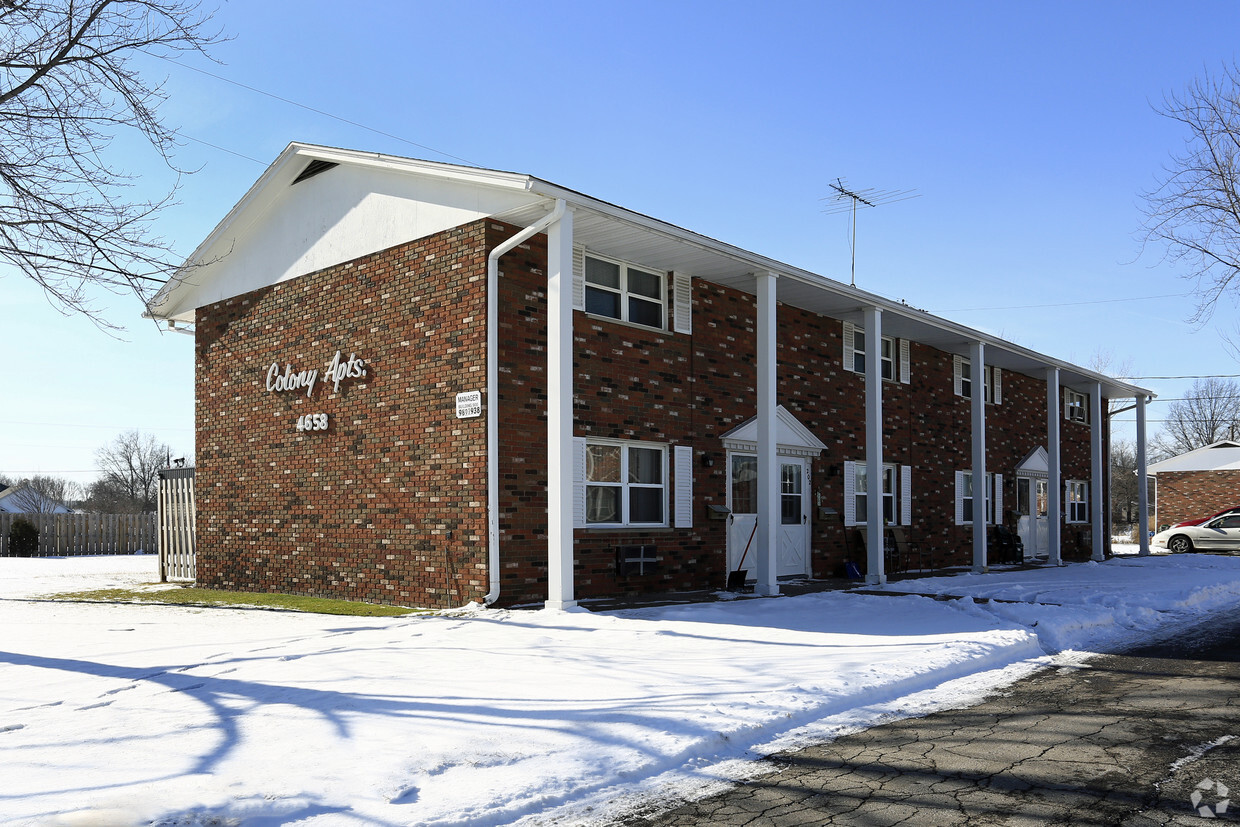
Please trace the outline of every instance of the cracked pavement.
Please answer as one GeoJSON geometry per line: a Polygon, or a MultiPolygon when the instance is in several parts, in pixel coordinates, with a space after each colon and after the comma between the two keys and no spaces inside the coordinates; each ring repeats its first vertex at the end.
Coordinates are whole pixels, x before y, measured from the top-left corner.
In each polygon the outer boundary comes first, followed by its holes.
{"type": "Polygon", "coordinates": [[[934,827],[996,825],[1121,825],[1139,827],[1240,822],[1240,621],[1233,618],[1198,626],[1166,642],[1119,654],[1098,656],[1081,665],[1050,667],[1010,686],[979,705],[878,726],[822,745],[766,758],[770,771],[716,795],[668,811],[624,821],[635,827],[686,827],[690,825],[747,825],[753,827],[792,827],[796,825],[900,825],[934,827]],[[1215,814],[1226,794],[1235,795],[1235,806],[1215,814]],[[1209,808],[1209,819],[1193,808],[1194,791],[1200,808],[1209,808]]]}

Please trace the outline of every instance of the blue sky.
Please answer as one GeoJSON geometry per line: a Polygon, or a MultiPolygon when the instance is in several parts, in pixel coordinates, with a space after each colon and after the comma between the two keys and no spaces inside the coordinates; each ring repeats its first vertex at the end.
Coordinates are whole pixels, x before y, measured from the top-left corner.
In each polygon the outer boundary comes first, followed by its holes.
{"type": "MultiPolygon", "coordinates": [[[[160,231],[186,254],[203,239],[291,139],[529,173],[845,282],[849,279],[848,220],[825,212],[836,177],[859,189],[915,190],[920,197],[858,214],[857,285],[1065,359],[1088,365],[1101,354],[1136,377],[1240,373],[1217,333],[1235,331],[1235,307],[1227,304],[1203,327],[1189,325],[1191,284],[1139,242],[1140,196],[1185,136],[1152,106],[1205,72],[1237,59],[1240,5],[1230,2],[822,3],[379,3],[273,2],[222,3],[216,17],[233,39],[214,50],[220,63],[148,61],[172,96],[163,113],[186,137],[177,162],[200,171],[184,180],[180,205],[164,214],[160,231]]],[[[92,480],[95,450],[129,427],[153,433],[178,455],[193,451],[193,339],[155,331],[134,300],[101,294],[98,307],[129,331],[117,342],[81,318],[63,316],[18,275],[0,270],[0,323],[9,370],[0,411],[0,474],[51,473],[92,480]]],[[[120,141],[113,160],[155,191],[169,179],[148,155],[120,141]]],[[[1180,397],[1192,380],[1139,380],[1166,398],[1180,397]]],[[[1151,408],[1151,432],[1166,405],[1151,408]]]]}

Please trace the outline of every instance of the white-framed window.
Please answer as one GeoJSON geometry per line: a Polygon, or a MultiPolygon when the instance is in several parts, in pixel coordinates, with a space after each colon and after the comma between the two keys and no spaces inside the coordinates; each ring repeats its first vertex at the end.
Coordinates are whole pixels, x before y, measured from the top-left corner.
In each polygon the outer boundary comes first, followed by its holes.
{"type": "Polygon", "coordinates": [[[887,525],[911,525],[911,465],[883,464],[882,469],[881,491],[869,485],[867,467],[864,461],[844,462],[845,484],[844,516],[846,525],[863,525],[867,523],[871,501],[881,508],[882,522],[887,525]]]}
{"type": "MultiPolygon", "coordinates": [[[[911,366],[909,344],[907,340],[883,336],[880,340],[880,376],[885,381],[898,381],[905,384],[910,383],[911,366]]],[[[844,354],[843,365],[846,370],[864,375],[866,367],[866,342],[864,329],[849,322],[844,322],[844,354]]]]}
{"type": "Polygon", "coordinates": [[[1066,511],[1065,518],[1067,523],[1086,523],[1090,521],[1089,509],[1088,484],[1083,481],[1068,480],[1065,486],[1065,495],[1066,511]]]}
{"type": "Polygon", "coordinates": [[[1089,395],[1065,389],[1064,394],[1064,416],[1066,420],[1089,424],[1089,395]]]}
{"type": "MultiPolygon", "coordinates": [[[[969,357],[953,356],[953,367],[954,393],[958,396],[971,399],[974,380],[974,374],[969,357]]],[[[1002,376],[1000,368],[992,366],[984,366],[982,371],[984,388],[984,402],[991,404],[1001,404],[1002,398],[1002,376]]]]}
{"type": "Polygon", "coordinates": [[[588,526],[667,526],[667,506],[668,452],[666,446],[632,441],[586,440],[584,446],[584,473],[580,484],[584,486],[584,524],[588,526]]]}
{"type": "Polygon", "coordinates": [[[584,258],[584,308],[586,312],[652,328],[664,329],[666,325],[666,274],[658,271],[642,268],[619,261],[586,254],[584,258]]]}
{"type": "MultiPolygon", "coordinates": [[[[979,493],[973,483],[973,471],[956,471],[956,525],[968,525],[973,523],[975,511],[978,507],[976,500],[979,493]]],[[[1002,492],[1003,478],[1001,474],[987,473],[985,483],[980,493],[983,498],[986,524],[996,524],[996,514],[1002,516],[1002,492]]]]}

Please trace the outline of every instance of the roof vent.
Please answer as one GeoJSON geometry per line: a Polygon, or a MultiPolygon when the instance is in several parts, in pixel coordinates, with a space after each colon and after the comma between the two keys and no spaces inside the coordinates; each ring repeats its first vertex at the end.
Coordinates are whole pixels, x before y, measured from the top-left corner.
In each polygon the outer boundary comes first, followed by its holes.
{"type": "Polygon", "coordinates": [[[337,166],[337,163],[316,159],[309,162],[303,170],[291,184],[294,185],[337,166]]]}

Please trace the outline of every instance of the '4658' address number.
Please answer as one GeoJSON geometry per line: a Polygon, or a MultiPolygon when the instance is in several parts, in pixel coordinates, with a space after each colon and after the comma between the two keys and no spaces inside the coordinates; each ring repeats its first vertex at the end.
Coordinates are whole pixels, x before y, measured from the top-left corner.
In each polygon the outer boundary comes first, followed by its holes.
{"type": "Polygon", "coordinates": [[[314,414],[306,414],[298,417],[296,427],[298,431],[320,431],[328,429],[328,415],[325,413],[316,413],[314,414]]]}

